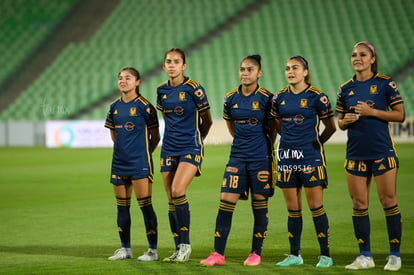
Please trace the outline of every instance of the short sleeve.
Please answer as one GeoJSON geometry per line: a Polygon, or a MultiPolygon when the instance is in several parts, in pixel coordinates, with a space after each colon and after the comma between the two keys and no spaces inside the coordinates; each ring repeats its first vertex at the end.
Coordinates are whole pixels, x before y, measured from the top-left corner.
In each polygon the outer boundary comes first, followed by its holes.
{"type": "Polygon", "coordinates": [[[272,101],[270,115],[273,117],[278,119],[281,118],[279,111],[279,104],[278,95],[277,93],[273,96],[272,101]]]}
{"type": "Polygon", "coordinates": [[[224,98],[223,111],[223,118],[226,120],[230,120],[232,119],[231,110],[228,97],[227,96],[224,98]]]}
{"type": "Polygon", "coordinates": [[[336,112],[341,113],[346,113],[347,108],[346,105],[343,95],[342,88],[339,88],[337,95],[336,112]]]}
{"type": "Polygon", "coordinates": [[[161,94],[158,88],[157,90],[157,99],[156,106],[158,110],[163,111],[163,107],[161,103],[162,92],[161,94]]]}
{"type": "Polygon", "coordinates": [[[333,112],[332,109],[331,104],[327,95],[323,93],[322,93],[318,95],[318,99],[316,104],[317,108],[317,113],[321,120],[328,118],[333,116],[333,112]]]}
{"type": "Polygon", "coordinates": [[[149,129],[153,128],[157,128],[159,127],[159,123],[156,110],[155,109],[152,104],[148,104],[150,105],[147,105],[146,112],[148,113],[147,124],[147,128],[149,129]]]}
{"type": "Polygon", "coordinates": [[[396,84],[395,81],[391,80],[390,80],[387,86],[385,86],[385,92],[386,96],[387,104],[388,105],[391,107],[398,104],[403,103],[402,97],[401,96],[399,92],[396,84]]]}
{"type": "Polygon", "coordinates": [[[111,129],[111,130],[115,129],[113,118],[113,105],[111,105],[107,114],[106,120],[105,123],[105,127],[111,129]]]}
{"type": "Polygon", "coordinates": [[[203,87],[201,86],[199,86],[195,88],[191,95],[194,101],[199,112],[202,112],[207,110],[210,109],[209,102],[208,104],[207,96],[203,87]]]}

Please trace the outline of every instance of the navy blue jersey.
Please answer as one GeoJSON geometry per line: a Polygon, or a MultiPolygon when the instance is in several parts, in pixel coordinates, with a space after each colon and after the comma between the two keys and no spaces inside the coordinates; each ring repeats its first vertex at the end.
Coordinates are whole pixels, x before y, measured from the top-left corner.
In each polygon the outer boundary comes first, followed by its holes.
{"type": "MultiPolygon", "coordinates": [[[[355,113],[355,107],[358,101],[366,102],[370,106],[376,109],[387,111],[388,107],[403,103],[401,96],[395,83],[390,77],[379,74],[375,74],[372,78],[363,82],[356,80],[355,76],[350,80],[342,84],[338,92],[337,99],[336,111],[340,113],[355,113]]],[[[393,156],[396,154],[391,134],[389,128],[388,122],[374,117],[361,116],[356,122],[349,125],[347,132],[348,137],[347,144],[347,159],[360,160],[366,160],[379,159],[385,156],[393,156]]]]}
{"type": "Polygon", "coordinates": [[[250,160],[260,160],[265,159],[272,155],[273,149],[270,140],[269,131],[266,123],[268,118],[273,119],[270,114],[271,106],[272,94],[262,87],[258,85],[255,91],[251,94],[247,96],[243,95],[241,91],[241,85],[228,93],[225,98],[223,113],[223,119],[233,122],[234,136],[231,148],[231,153],[230,157],[240,158],[250,160]]]}
{"type": "Polygon", "coordinates": [[[319,139],[319,130],[320,120],[334,116],[329,99],[322,91],[312,86],[308,86],[307,88],[298,94],[294,94],[289,87],[283,89],[277,92],[273,99],[272,110],[272,115],[281,121],[281,137],[278,149],[278,166],[283,165],[324,166],[326,165],[325,160],[323,146],[319,139]]]}
{"type": "Polygon", "coordinates": [[[126,104],[120,96],[120,98],[111,103],[109,111],[106,118],[105,127],[115,131],[115,136],[112,166],[112,175],[123,176],[129,176],[140,175],[147,170],[152,176],[152,159],[151,155],[152,149],[149,140],[149,136],[148,129],[158,127],[158,120],[155,108],[142,96],[139,96],[126,104]]]}
{"type": "Polygon", "coordinates": [[[167,81],[159,85],[157,89],[157,108],[165,114],[165,129],[162,146],[161,156],[176,156],[191,153],[203,155],[203,142],[199,127],[200,120],[199,113],[210,109],[204,89],[200,84],[186,77],[183,83],[174,87],[167,81]]]}

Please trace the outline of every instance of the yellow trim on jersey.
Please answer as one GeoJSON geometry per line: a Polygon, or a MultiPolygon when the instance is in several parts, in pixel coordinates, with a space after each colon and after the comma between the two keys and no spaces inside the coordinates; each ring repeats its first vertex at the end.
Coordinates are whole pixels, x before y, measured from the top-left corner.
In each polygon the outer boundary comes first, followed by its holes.
{"type": "Polygon", "coordinates": [[[268,97],[273,96],[272,93],[260,86],[259,87],[256,92],[256,93],[260,93],[268,97]]]}
{"type": "Polygon", "coordinates": [[[376,77],[384,79],[386,79],[386,80],[391,78],[391,77],[378,73],[374,76],[376,77]]]}
{"type": "Polygon", "coordinates": [[[353,78],[349,79],[349,80],[345,82],[340,85],[341,88],[346,85],[350,82],[353,82],[353,78]]]}
{"type": "Polygon", "coordinates": [[[278,95],[287,91],[288,91],[288,88],[290,87],[286,87],[282,89],[277,92],[278,95]]]}
{"type": "Polygon", "coordinates": [[[310,91],[315,93],[319,95],[323,92],[319,89],[313,86],[310,86],[306,91],[306,92],[310,91]]]}
{"type": "Polygon", "coordinates": [[[319,134],[318,130],[320,122],[319,116],[317,114],[316,116],[317,122],[315,126],[315,131],[317,139],[317,141],[320,147],[320,152],[322,160],[323,166],[325,167],[326,165],[324,156],[323,151],[323,146],[319,139],[319,134]]]}
{"type": "Polygon", "coordinates": [[[151,163],[151,152],[149,150],[149,139],[147,124],[145,127],[145,132],[146,146],[146,150],[148,162],[149,167],[150,171],[150,178],[152,181],[153,171],[151,163]]]}
{"type": "Polygon", "coordinates": [[[189,85],[195,89],[201,85],[197,82],[189,78],[186,82],[183,83],[183,85],[189,84],[187,85],[189,85]]]}
{"type": "Polygon", "coordinates": [[[388,122],[388,130],[392,145],[394,152],[397,158],[398,158],[397,153],[395,147],[394,140],[393,140],[390,128],[390,124],[388,122]]]}
{"type": "Polygon", "coordinates": [[[199,112],[200,111],[196,110],[196,127],[199,138],[199,142],[201,149],[200,151],[201,159],[204,159],[203,150],[203,145],[202,138],[199,125],[199,120],[200,122],[199,116],[199,112]]]}
{"type": "Polygon", "coordinates": [[[232,96],[233,94],[238,93],[238,88],[236,88],[226,94],[227,99],[228,98],[232,96]]]}
{"type": "Polygon", "coordinates": [[[138,100],[144,104],[144,105],[148,105],[149,103],[149,101],[142,96],[140,96],[134,101],[138,101],[138,100]]]}
{"type": "Polygon", "coordinates": [[[168,81],[169,80],[165,81],[158,85],[157,88],[163,86],[168,85],[168,81]]]}

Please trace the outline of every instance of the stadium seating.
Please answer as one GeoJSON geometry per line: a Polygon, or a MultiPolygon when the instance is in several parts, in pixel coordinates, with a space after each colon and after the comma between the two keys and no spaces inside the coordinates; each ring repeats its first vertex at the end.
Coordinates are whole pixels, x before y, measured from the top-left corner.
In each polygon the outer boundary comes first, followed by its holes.
{"type": "MultiPolygon", "coordinates": [[[[238,85],[238,64],[244,56],[257,53],[262,55],[262,67],[264,74],[259,83],[273,93],[287,85],[284,76],[284,65],[289,56],[301,54],[309,60],[312,84],[326,92],[334,108],[338,86],[353,76],[350,60],[351,47],[358,41],[367,40],[374,44],[378,53],[380,73],[389,75],[414,57],[414,1],[395,0],[391,2],[387,0],[310,1],[294,0],[273,0],[229,29],[212,38],[187,55],[188,66],[185,74],[200,82],[206,89],[214,119],[222,116],[222,105],[224,94],[238,85]]],[[[81,45],[69,45],[61,55],[21,97],[28,98],[41,98],[38,103],[21,108],[24,99],[20,98],[0,115],[0,119],[63,119],[75,114],[105,96],[113,94],[116,89],[116,75],[123,66],[133,66],[139,69],[143,77],[140,90],[155,106],[156,86],[167,79],[159,65],[166,50],[172,47],[179,47],[185,49],[245,7],[254,0],[231,0],[227,1],[213,0],[194,1],[174,0],[146,1],[122,0],[91,40],[81,45]],[[158,72],[147,77],[146,72],[158,68],[158,72]],[[181,15],[175,15],[178,8],[181,15]]],[[[114,98],[78,117],[82,119],[104,119],[111,100],[119,96],[114,94],[114,98]]],[[[398,83],[405,99],[414,102],[412,97],[405,95],[408,86],[412,84],[412,80],[405,80],[408,84],[398,83]]],[[[407,114],[413,114],[411,106],[407,114]]]]}
{"type": "Polygon", "coordinates": [[[0,82],[2,82],[8,75],[14,71],[17,67],[28,55],[32,53],[58,23],[69,10],[76,1],[74,0],[50,1],[46,0],[28,1],[2,0],[0,3],[1,16],[0,21],[0,53],[0,62],[2,69],[0,72],[0,82]]]}

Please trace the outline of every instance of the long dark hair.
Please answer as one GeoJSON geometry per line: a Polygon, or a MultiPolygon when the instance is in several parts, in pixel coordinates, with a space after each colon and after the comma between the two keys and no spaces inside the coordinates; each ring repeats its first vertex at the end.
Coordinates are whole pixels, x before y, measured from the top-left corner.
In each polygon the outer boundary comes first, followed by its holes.
{"type": "MultiPolygon", "coordinates": [[[[140,74],[138,70],[133,67],[126,67],[122,68],[118,74],[118,78],[120,74],[123,71],[128,71],[133,75],[134,75],[137,81],[141,79],[140,76],[140,74]]],[[[139,94],[140,96],[139,90],[139,86],[140,85],[136,86],[135,90],[138,96],[139,94]]]]}

